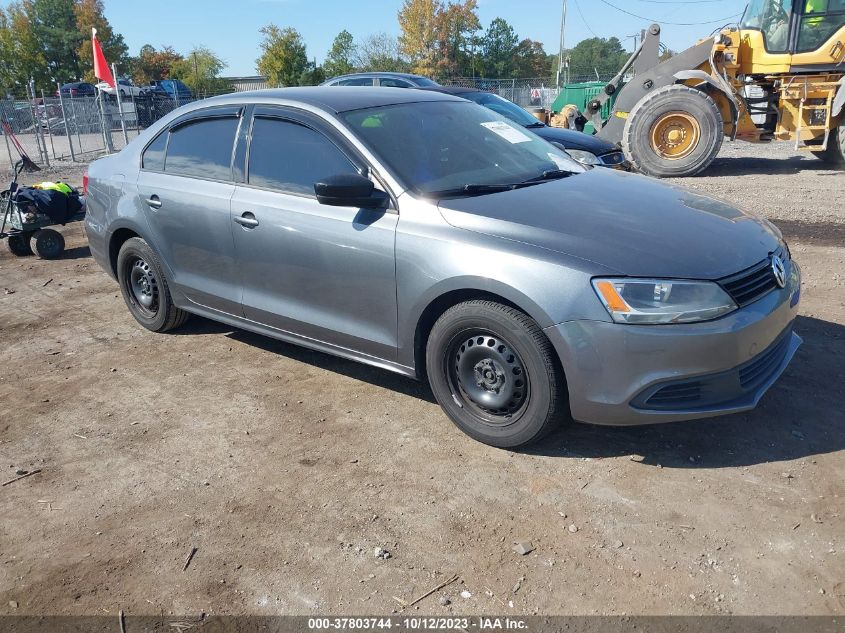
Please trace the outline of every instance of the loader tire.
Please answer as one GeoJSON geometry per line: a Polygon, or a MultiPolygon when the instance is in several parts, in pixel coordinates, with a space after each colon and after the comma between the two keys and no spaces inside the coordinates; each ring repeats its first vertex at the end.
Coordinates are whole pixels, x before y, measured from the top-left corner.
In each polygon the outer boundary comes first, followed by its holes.
{"type": "Polygon", "coordinates": [[[720,150],[724,137],[723,120],[716,102],[705,92],[683,85],[670,85],[655,91],[636,104],[628,116],[623,132],[622,147],[627,158],[637,171],[657,178],[692,176],[706,169],[712,162],[720,150]]]}
{"type": "Polygon", "coordinates": [[[845,120],[838,127],[833,129],[828,139],[827,149],[824,151],[812,151],[813,155],[827,163],[839,167],[845,167],[845,120]]]}

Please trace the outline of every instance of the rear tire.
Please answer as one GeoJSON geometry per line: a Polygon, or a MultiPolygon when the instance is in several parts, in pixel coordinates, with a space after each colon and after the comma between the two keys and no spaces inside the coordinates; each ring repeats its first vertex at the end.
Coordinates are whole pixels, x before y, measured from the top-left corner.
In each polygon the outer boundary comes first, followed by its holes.
{"type": "Polygon", "coordinates": [[[65,247],[65,240],[61,233],[53,229],[46,228],[35,231],[30,238],[30,246],[33,252],[40,258],[48,260],[56,259],[60,257],[65,247]]]}
{"type": "Polygon", "coordinates": [[[181,326],[188,320],[189,313],[177,308],[173,303],[162,267],[157,257],[146,241],[140,238],[130,238],[121,246],[117,259],[117,275],[124,301],[135,319],[146,329],[156,332],[165,332],[181,326]]]}
{"type": "Polygon", "coordinates": [[[517,309],[490,301],[476,300],[456,305],[445,312],[432,327],[426,350],[426,368],[433,393],[446,414],[466,434],[483,443],[500,448],[516,448],[536,442],[555,428],[561,420],[569,417],[564,379],[552,345],[534,320],[517,309]]]}
{"type": "Polygon", "coordinates": [[[816,157],[829,164],[839,167],[845,167],[845,120],[840,125],[832,130],[828,139],[827,149],[824,151],[812,152],[816,157]]]}
{"type": "Polygon", "coordinates": [[[11,235],[7,238],[7,246],[9,251],[14,255],[18,257],[29,256],[34,255],[30,243],[31,232],[24,232],[11,235]]]}
{"type": "Polygon", "coordinates": [[[629,114],[625,124],[622,142],[623,151],[636,170],[657,178],[691,176],[701,172],[711,164],[720,150],[724,137],[723,119],[715,101],[705,92],[683,85],[671,85],[652,92],[637,103],[629,114]]]}

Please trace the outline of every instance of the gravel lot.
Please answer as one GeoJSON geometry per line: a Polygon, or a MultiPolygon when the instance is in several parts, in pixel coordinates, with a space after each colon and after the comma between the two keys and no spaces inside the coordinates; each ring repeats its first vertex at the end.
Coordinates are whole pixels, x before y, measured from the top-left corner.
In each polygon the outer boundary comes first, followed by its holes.
{"type": "MultiPolygon", "coordinates": [[[[727,144],[711,171],[680,183],[761,213],[781,226],[804,273],[804,296],[797,330],[805,342],[785,375],[753,413],[696,422],[628,429],[569,425],[538,448],[518,454],[475,444],[450,424],[423,385],[390,374],[195,318],[173,335],[154,335],[135,325],[113,281],[92,261],[79,225],[65,228],[69,249],[64,259],[51,262],[0,254],[0,480],[12,480],[19,469],[42,472],[0,488],[0,614],[238,614],[390,613],[456,574],[460,579],[408,609],[411,613],[618,614],[842,614],[845,610],[845,489],[845,418],[842,408],[845,364],[845,172],[831,171],[810,156],[795,156],[788,145],[727,144]],[[535,550],[522,557],[511,548],[528,540],[535,550]],[[198,548],[187,570],[182,571],[191,548],[198,548]],[[375,547],[389,551],[389,558],[374,556],[375,547]]],[[[79,168],[60,168],[47,175],[79,183],[79,168]]]]}

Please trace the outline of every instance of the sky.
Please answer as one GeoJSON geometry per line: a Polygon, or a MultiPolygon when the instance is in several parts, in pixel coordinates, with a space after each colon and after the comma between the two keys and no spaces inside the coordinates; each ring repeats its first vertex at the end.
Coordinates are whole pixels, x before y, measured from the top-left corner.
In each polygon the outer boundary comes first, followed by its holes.
{"type": "MultiPolygon", "coordinates": [[[[357,40],[377,32],[399,33],[397,13],[403,2],[399,0],[104,0],[106,17],[117,31],[123,34],[132,54],[137,54],[141,46],[149,43],[157,48],[169,44],[182,54],[199,45],[207,46],[227,63],[224,76],[256,75],[255,61],[259,55],[260,28],[269,23],[297,28],[305,40],[309,58],[321,63],[338,32],[347,28],[357,40]]],[[[569,0],[565,34],[567,47],[592,36],[625,38],[639,32],[656,19],[663,24],[662,41],[675,51],[683,50],[729,20],[720,19],[742,13],[746,0],[569,0]],[[613,8],[609,4],[644,18],[633,17],[613,8]],[[687,24],[709,22],[698,26],[672,25],[671,22],[687,24]]],[[[514,27],[519,37],[542,41],[547,52],[558,52],[562,0],[479,0],[479,16],[484,29],[496,17],[503,17],[514,27]]],[[[633,48],[633,38],[623,42],[627,49],[633,48]]]]}

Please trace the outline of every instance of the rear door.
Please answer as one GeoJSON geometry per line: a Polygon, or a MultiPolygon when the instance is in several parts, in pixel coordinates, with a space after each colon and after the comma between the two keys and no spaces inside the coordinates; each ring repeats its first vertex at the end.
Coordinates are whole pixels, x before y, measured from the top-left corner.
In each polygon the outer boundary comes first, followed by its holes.
{"type": "Polygon", "coordinates": [[[242,108],[227,106],[197,111],[176,122],[150,143],[144,152],[138,180],[139,206],[144,209],[149,224],[151,245],[156,251],[171,274],[171,283],[191,301],[199,305],[230,314],[240,315],[241,286],[235,258],[230,203],[235,190],[232,168],[234,146],[241,121],[242,108]]]}
{"type": "Polygon", "coordinates": [[[249,319],[285,331],[392,361],[396,354],[397,321],[394,246],[398,215],[392,210],[368,210],[350,207],[332,207],[319,204],[313,191],[316,180],[333,175],[358,172],[364,165],[354,150],[329,125],[312,116],[289,109],[256,106],[250,137],[245,183],[238,186],[232,201],[235,242],[242,274],[244,315],[249,319]]]}

